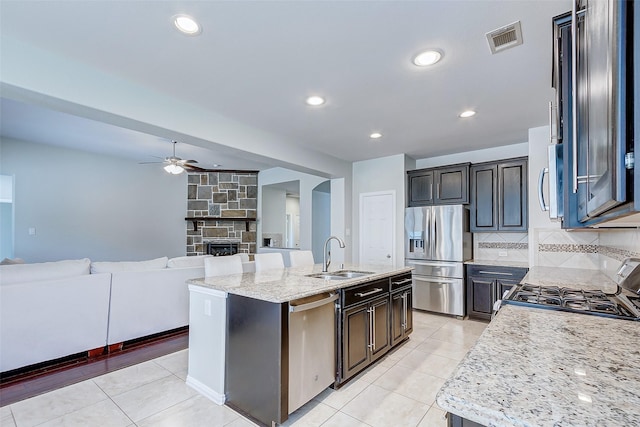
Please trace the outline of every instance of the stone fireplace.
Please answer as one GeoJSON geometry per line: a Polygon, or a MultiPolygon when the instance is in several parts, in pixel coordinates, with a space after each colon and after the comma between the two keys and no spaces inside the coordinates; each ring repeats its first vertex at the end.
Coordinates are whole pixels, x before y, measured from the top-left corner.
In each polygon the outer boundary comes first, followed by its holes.
{"type": "Polygon", "coordinates": [[[227,244],[231,243],[236,244],[240,253],[256,253],[257,185],[257,171],[217,171],[213,172],[188,172],[188,179],[187,228],[186,255],[203,255],[207,253],[207,243],[227,244]]]}

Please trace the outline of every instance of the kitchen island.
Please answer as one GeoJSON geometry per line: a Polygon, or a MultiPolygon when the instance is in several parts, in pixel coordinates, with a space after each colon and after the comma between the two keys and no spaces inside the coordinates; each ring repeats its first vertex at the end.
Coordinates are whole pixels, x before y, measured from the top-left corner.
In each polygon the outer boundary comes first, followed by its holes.
{"type": "Polygon", "coordinates": [[[189,369],[187,383],[217,403],[224,403],[260,424],[282,423],[299,404],[291,402],[297,397],[299,383],[306,381],[311,387],[320,386],[316,394],[339,380],[339,365],[341,361],[341,309],[335,310],[333,300],[347,297],[340,290],[345,288],[362,297],[362,305],[371,305],[382,300],[384,307],[372,308],[354,321],[347,350],[357,352],[360,347],[364,349],[365,364],[356,368],[363,369],[392,346],[390,334],[395,317],[391,308],[404,305],[395,303],[392,297],[411,285],[410,268],[363,265],[345,265],[346,270],[366,272],[363,276],[338,280],[308,277],[321,272],[321,265],[279,269],[257,272],[189,280],[190,303],[189,369]],[[294,320],[294,307],[298,303],[323,294],[327,296],[329,311],[322,316],[323,327],[318,328],[318,320],[310,320],[315,314],[309,311],[294,320]],[[317,373],[318,366],[328,359],[330,363],[328,383],[320,383],[319,377],[326,377],[327,369],[317,373]],[[313,332],[299,329],[300,322],[306,322],[313,332]],[[356,322],[366,318],[368,326],[356,322]],[[372,355],[377,347],[382,350],[372,355]],[[321,358],[315,358],[321,353],[326,355],[321,358]],[[367,344],[359,345],[366,338],[367,344]],[[375,330],[385,337],[376,335],[375,330]],[[300,353],[308,355],[301,358],[300,353]]]}
{"type": "MultiPolygon", "coordinates": [[[[438,393],[437,402],[441,408],[454,415],[486,426],[624,426],[640,425],[640,322],[534,308],[507,305],[502,307],[482,335],[438,393]]],[[[614,291],[618,286],[601,273],[587,270],[533,267],[523,281],[531,284],[614,291]]]]}

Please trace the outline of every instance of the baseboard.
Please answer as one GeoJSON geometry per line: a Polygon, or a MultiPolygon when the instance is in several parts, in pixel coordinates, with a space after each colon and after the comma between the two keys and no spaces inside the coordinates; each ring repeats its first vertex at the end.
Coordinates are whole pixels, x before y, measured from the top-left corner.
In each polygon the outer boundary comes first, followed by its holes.
{"type": "Polygon", "coordinates": [[[226,398],[226,394],[221,394],[212,389],[201,382],[197,380],[190,376],[187,375],[186,384],[194,389],[215,403],[219,405],[224,405],[226,398]]]}

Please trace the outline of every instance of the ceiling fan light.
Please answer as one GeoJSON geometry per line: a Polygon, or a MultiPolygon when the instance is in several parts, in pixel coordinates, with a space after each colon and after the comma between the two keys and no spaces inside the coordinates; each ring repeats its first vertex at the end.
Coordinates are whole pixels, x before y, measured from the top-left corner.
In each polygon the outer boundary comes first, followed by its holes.
{"type": "Polygon", "coordinates": [[[169,164],[164,167],[165,171],[171,174],[177,175],[183,173],[185,169],[181,166],[176,164],[169,164]]]}

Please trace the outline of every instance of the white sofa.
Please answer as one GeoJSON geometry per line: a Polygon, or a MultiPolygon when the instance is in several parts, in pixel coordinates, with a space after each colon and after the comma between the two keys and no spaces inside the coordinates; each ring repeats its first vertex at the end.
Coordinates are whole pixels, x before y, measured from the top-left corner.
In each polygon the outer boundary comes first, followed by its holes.
{"type": "Polygon", "coordinates": [[[8,265],[0,266],[0,371],[2,372],[45,361],[105,346],[107,335],[111,274],[90,274],[90,259],[83,259],[45,263],[8,265]]]}
{"type": "MultiPolygon", "coordinates": [[[[200,277],[204,277],[204,258],[209,256],[205,256],[176,258],[166,261],[166,267],[131,270],[127,269],[111,268],[111,300],[107,344],[111,345],[189,325],[189,294],[186,280],[200,277]]],[[[127,264],[125,263],[110,263],[114,264],[127,264]]]]}
{"type": "Polygon", "coordinates": [[[189,292],[185,281],[192,278],[204,277],[204,256],[196,257],[160,258],[148,261],[132,262],[92,262],[88,259],[0,266],[0,373],[58,358],[185,326],[189,323],[189,292]]]}

